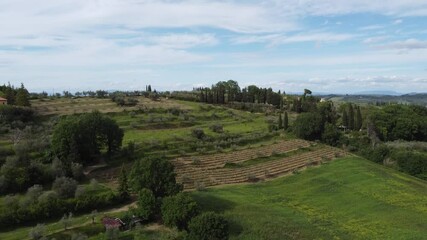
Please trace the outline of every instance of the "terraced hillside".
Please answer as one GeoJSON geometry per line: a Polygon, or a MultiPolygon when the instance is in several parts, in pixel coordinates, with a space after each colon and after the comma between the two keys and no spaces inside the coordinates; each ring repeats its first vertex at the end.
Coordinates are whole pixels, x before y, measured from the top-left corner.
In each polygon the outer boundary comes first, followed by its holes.
{"type": "Polygon", "coordinates": [[[158,101],[154,101],[150,99],[144,97],[140,97],[136,98],[138,101],[137,105],[132,107],[121,107],[119,106],[108,98],[96,98],[84,97],[82,98],[70,99],[64,98],[54,99],[50,99],[34,100],[31,102],[33,109],[37,111],[40,115],[68,115],[76,113],[82,113],[89,112],[96,110],[104,113],[113,112],[121,112],[125,110],[129,111],[132,110],[136,110],[140,108],[146,109],[159,108],[173,108],[188,109],[189,107],[185,105],[180,104],[175,101],[162,98],[158,101]]]}
{"type": "Polygon", "coordinates": [[[346,155],[344,151],[326,146],[302,140],[289,140],[258,148],[248,149],[226,153],[210,155],[198,157],[183,157],[172,160],[177,174],[177,180],[183,184],[185,189],[193,189],[202,186],[206,187],[210,186],[248,182],[255,181],[262,179],[272,178],[279,175],[285,174],[304,167],[312,165],[316,165],[322,162],[346,155]]]}

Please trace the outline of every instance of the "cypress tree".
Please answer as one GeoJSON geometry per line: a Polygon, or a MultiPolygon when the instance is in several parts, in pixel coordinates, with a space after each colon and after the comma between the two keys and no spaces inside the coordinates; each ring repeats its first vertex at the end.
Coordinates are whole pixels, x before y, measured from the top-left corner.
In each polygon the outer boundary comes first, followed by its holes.
{"type": "Polygon", "coordinates": [[[282,129],[283,125],[282,116],[281,112],[279,115],[278,125],[278,129],[282,129]]]}
{"type": "Polygon", "coordinates": [[[350,130],[354,130],[355,128],[355,124],[354,120],[355,120],[354,110],[352,104],[350,104],[349,107],[348,122],[348,126],[350,130]]]}
{"type": "Polygon", "coordinates": [[[9,84],[11,83],[9,83],[5,90],[5,96],[6,94],[5,98],[6,98],[9,105],[14,105],[15,103],[15,95],[14,88],[9,84]]]}
{"type": "Polygon", "coordinates": [[[287,112],[285,112],[284,119],[283,127],[286,131],[287,130],[289,126],[287,125],[289,125],[288,120],[288,116],[287,112]]]}
{"type": "Polygon", "coordinates": [[[129,188],[127,175],[126,171],[124,167],[124,165],[122,165],[122,168],[119,177],[119,184],[118,188],[119,196],[124,200],[129,199],[130,195],[129,194],[129,188]]]}
{"type": "Polygon", "coordinates": [[[363,122],[361,114],[360,107],[357,107],[356,118],[356,127],[355,125],[356,129],[354,130],[360,130],[362,128],[363,122]]]}
{"type": "Polygon", "coordinates": [[[348,119],[347,111],[344,109],[343,113],[342,122],[343,126],[347,128],[349,126],[348,119]]]}
{"type": "Polygon", "coordinates": [[[29,94],[27,90],[21,82],[21,87],[17,90],[16,99],[16,105],[21,106],[30,106],[29,98],[29,94]]]}

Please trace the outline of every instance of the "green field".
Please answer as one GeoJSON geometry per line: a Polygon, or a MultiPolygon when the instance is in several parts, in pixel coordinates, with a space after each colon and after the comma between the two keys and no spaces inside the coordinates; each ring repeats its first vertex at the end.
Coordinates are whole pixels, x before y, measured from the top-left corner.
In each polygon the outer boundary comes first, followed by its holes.
{"type": "Polygon", "coordinates": [[[301,173],[267,182],[255,184],[212,188],[204,192],[196,192],[192,193],[204,210],[222,211],[231,223],[231,239],[426,239],[427,233],[427,186],[426,182],[386,168],[357,157],[348,157],[325,164],[320,167],[311,168],[301,173]]]}

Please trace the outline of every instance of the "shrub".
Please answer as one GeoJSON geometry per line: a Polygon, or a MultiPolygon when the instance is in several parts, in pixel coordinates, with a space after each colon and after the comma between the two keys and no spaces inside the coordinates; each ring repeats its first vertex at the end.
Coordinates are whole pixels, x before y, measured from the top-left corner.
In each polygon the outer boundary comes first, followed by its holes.
{"type": "Polygon", "coordinates": [[[188,239],[193,240],[227,240],[229,236],[228,223],[224,217],[213,212],[206,212],[194,218],[190,221],[188,229],[189,229],[189,234],[188,239]]]}
{"type": "Polygon", "coordinates": [[[219,124],[213,124],[215,125],[211,125],[210,128],[213,132],[219,133],[223,133],[224,132],[223,127],[223,125],[219,124]]]}
{"type": "Polygon", "coordinates": [[[150,220],[153,216],[155,212],[156,204],[156,200],[151,190],[145,188],[141,190],[140,190],[138,195],[137,208],[133,211],[136,215],[144,220],[150,220]]]}
{"type": "Polygon", "coordinates": [[[43,193],[38,197],[38,201],[40,204],[44,204],[52,202],[58,199],[58,194],[56,192],[52,191],[48,191],[43,193]]]}
{"type": "Polygon", "coordinates": [[[75,198],[79,198],[83,196],[87,193],[86,187],[82,186],[78,186],[75,192],[75,198]]]}
{"type": "Polygon", "coordinates": [[[45,225],[43,224],[37,224],[35,227],[31,228],[30,232],[29,233],[29,238],[35,240],[41,239],[44,236],[45,232],[45,225]]]}
{"type": "Polygon", "coordinates": [[[199,181],[195,182],[195,189],[198,191],[204,191],[206,188],[204,183],[202,182],[197,182],[199,181]]]}
{"type": "Polygon", "coordinates": [[[192,136],[196,137],[198,139],[203,139],[205,136],[204,130],[199,128],[194,128],[196,129],[192,129],[192,136]]]}
{"type": "Polygon", "coordinates": [[[71,240],[87,240],[88,238],[88,236],[84,234],[80,233],[73,233],[71,237],[71,240]]]}
{"type": "Polygon", "coordinates": [[[164,222],[166,226],[172,227],[176,227],[180,230],[187,229],[188,223],[192,217],[196,216],[199,210],[196,202],[188,195],[184,193],[180,193],[176,195],[164,198],[161,208],[162,217],[164,222]]]}
{"type": "Polygon", "coordinates": [[[82,164],[78,163],[72,163],[71,165],[71,169],[72,175],[74,179],[78,179],[78,180],[82,178],[84,175],[83,170],[83,168],[82,164]]]}
{"type": "Polygon", "coordinates": [[[60,197],[64,198],[68,198],[73,197],[77,188],[77,182],[73,179],[66,177],[58,177],[60,178],[56,178],[52,185],[52,190],[56,192],[60,197]]]}
{"type": "Polygon", "coordinates": [[[40,195],[41,196],[43,192],[43,187],[40,185],[34,185],[28,189],[25,197],[29,199],[32,202],[36,202],[40,195]]]}

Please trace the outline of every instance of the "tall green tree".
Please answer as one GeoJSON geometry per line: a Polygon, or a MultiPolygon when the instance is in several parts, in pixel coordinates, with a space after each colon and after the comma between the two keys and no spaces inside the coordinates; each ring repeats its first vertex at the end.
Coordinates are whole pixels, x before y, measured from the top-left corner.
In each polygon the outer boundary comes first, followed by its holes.
{"type": "Polygon", "coordinates": [[[130,183],[133,191],[137,192],[144,188],[150,189],[153,193],[156,198],[164,198],[162,197],[173,195],[181,191],[182,191],[182,185],[176,183],[176,174],[174,171],[174,166],[167,160],[163,158],[157,158],[151,157],[142,159],[134,163],[134,165],[130,174],[130,183]]]}
{"type": "Polygon", "coordinates": [[[349,104],[349,108],[348,113],[349,111],[348,118],[348,125],[350,126],[348,126],[350,130],[354,130],[355,128],[355,118],[354,109],[352,105],[353,104],[349,104]]]}
{"type": "Polygon", "coordinates": [[[297,137],[308,140],[313,140],[320,139],[323,131],[324,124],[320,115],[321,114],[315,113],[310,113],[312,112],[308,113],[303,113],[298,116],[293,125],[293,131],[297,137]]]}
{"type": "Polygon", "coordinates": [[[16,100],[15,104],[19,106],[30,106],[29,95],[29,93],[22,83],[21,82],[21,86],[17,91],[16,96],[16,100]]]}
{"type": "Polygon", "coordinates": [[[129,199],[130,196],[129,191],[129,186],[126,169],[125,168],[123,164],[122,166],[119,177],[119,181],[118,192],[121,199],[125,200],[129,199]]]}
{"type": "Polygon", "coordinates": [[[185,193],[179,193],[179,194],[172,196],[165,197],[162,203],[161,209],[162,215],[163,220],[166,226],[172,227],[176,227],[180,230],[187,229],[189,221],[199,213],[199,209],[196,202],[190,196],[185,193]]]}
{"type": "Polygon", "coordinates": [[[62,161],[70,158],[76,162],[80,162],[84,164],[93,160],[95,156],[99,155],[102,148],[106,147],[109,153],[116,151],[120,149],[123,137],[123,130],[119,128],[116,122],[98,112],[94,112],[92,113],[84,114],[77,116],[75,115],[64,118],[57,124],[53,132],[52,141],[52,151],[62,161]]]}
{"type": "Polygon", "coordinates": [[[11,84],[9,82],[8,85],[5,90],[4,93],[5,94],[5,98],[6,98],[9,105],[14,105],[15,103],[15,94],[16,94],[13,86],[9,85],[11,84]]]}
{"type": "Polygon", "coordinates": [[[286,111],[284,115],[284,119],[283,126],[284,130],[287,130],[289,127],[288,117],[288,113],[286,111]]]}
{"type": "Polygon", "coordinates": [[[282,115],[283,114],[279,113],[278,125],[278,129],[282,129],[283,128],[283,124],[282,115]]]}
{"type": "Polygon", "coordinates": [[[356,116],[355,126],[355,130],[360,130],[362,127],[363,123],[360,107],[357,107],[356,116]]]}
{"type": "Polygon", "coordinates": [[[343,111],[342,121],[342,125],[347,128],[349,127],[349,123],[347,111],[345,108],[343,111]]]}

